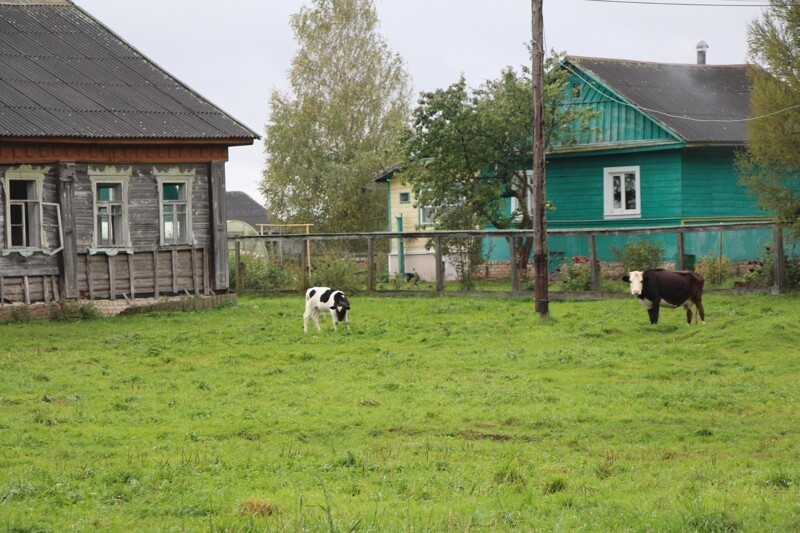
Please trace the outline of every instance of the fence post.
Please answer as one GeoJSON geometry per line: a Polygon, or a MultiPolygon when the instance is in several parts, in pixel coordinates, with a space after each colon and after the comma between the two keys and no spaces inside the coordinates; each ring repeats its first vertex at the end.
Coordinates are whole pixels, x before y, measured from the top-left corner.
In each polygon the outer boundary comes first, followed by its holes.
{"type": "Polygon", "coordinates": [[[235,242],[235,266],[236,278],[235,289],[237,294],[241,294],[243,286],[242,274],[241,251],[241,241],[237,240],[235,242]]]}
{"type": "Polygon", "coordinates": [[[684,245],[684,232],[680,231],[676,233],[677,243],[677,247],[676,270],[685,270],[684,245]]]}
{"type": "Polygon", "coordinates": [[[597,260],[596,243],[596,236],[592,233],[589,237],[590,268],[591,266],[591,285],[593,291],[598,291],[601,289],[599,264],[597,260]]]}
{"type": "Polygon", "coordinates": [[[301,259],[302,275],[301,280],[302,290],[305,291],[309,287],[310,271],[309,256],[309,252],[308,248],[310,243],[309,239],[303,239],[302,242],[303,246],[301,248],[301,259]]]}
{"type": "Polygon", "coordinates": [[[516,261],[517,254],[516,251],[516,240],[513,236],[507,238],[509,244],[510,266],[510,271],[512,288],[512,292],[516,293],[520,291],[520,284],[518,268],[516,261]]]}
{"type": "Polygon", "coordinates": [[[441,295],[444,291],[444,269],[442,263],[442,240],[440,235],[436,235],[435,240],[435,271],[436,291],[441,295]]]}
{"type": "Polygon", "coordinates": [[[367,252],[368,256],[367,265],[367,290],[371,292],[374,291],[375,274],[374,245],[374,237],[368,237],[367,242],[367,252]]]}
{"type": "Polygon", "coordinates": [[[774,272],[774,285],[773,292],[780,293],[785,285],[785,268],[783,240],[783,233],[781,227],[776,223],[773,228],[774,272]]]}

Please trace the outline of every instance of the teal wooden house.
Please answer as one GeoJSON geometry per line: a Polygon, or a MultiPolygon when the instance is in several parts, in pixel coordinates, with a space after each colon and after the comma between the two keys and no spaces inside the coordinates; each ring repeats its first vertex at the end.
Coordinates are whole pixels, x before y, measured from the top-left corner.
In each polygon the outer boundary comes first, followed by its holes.
{"type": "MultiPolygon", "coordinates": [[[[704,43],[699,43],[697,64],[672,64],[567,56],[561,65],[570,75],[566,105],[590,107],[600,112],[591,126],[591,134],[580,137],[575,145],[553,147],[547,155],[547,196],[556,208],[547,214],[549,229],[571,228],[649,227],[736,222],[767,219],[770,214],[761,210],[745,188],[739,185],[735,165],[736,152],[744,148],[746,140],[746,120],[749,116],[750,86],[746,65],[705,65],[704,43]]],[[[735,261],[754,258],[771,236],[767,231],[735,232],[698,233],[687,236],[686,253],[698,256],[719,252],[735,261]]],[[[587,253],[585,239],[552,236],[549,240],[549,250],[570,255],[587,253]]],[[[609,248],[622,245],[629,237],[608,237],[597,241],[600,260],[614,261],[609,248]]],[[[675,240],[666,236],[663,240],[667,259],[675,256],[675,240]]]]}

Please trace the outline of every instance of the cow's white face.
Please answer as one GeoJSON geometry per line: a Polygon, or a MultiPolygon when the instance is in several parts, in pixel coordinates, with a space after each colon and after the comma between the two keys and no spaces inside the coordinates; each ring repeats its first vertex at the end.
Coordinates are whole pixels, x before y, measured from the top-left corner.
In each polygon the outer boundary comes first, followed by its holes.
{"type": "Polygon", "coordinates": [[[641,295],[643,288],[644,275],[642,271],[631,271],[623,279],[629,282],[631,294],[637,296],[641,295]]]}

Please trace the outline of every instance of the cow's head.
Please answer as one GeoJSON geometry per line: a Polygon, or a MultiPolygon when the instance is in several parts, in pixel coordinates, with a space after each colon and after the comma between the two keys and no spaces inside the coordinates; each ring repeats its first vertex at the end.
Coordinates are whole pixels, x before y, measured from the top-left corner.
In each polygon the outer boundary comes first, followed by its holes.
{"type": "Polygon", "coordinates": [[[632,271],[622,277],[623,281],[630,283],[630,288],[631,294],[639,297],[642,293],[644,282],[648,279],[642,271],[632,271]]]}
{"type": "Polygon", "coordinates": [[[341,313],[350,309],[350,305],[347,298],[343,292],[336,292],[334,295],[333,304],[331,308],[341,313]]]}

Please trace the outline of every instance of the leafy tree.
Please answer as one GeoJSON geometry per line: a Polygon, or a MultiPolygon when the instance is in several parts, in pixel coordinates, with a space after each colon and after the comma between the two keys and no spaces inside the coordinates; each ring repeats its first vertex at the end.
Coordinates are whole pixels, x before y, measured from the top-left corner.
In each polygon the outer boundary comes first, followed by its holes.
{"type": "MultiPolygon", "coordinates": [[[[411,184],[418,199],[432,210],[441,227],[452,229],[466,229],[456,226],[458,222],[471,219],[463,211],[472,215],[472,219],[487,222],[498,229],[520,228],[529,229],[533,227],[532,215],[526,207],[530,187],[528,178],[530,163],[532,120],[530,71],[523,67],[519,73],[510,67],[503,70],[499,79],[487,81],[477,89],[469,90],[463,78],[446,89],[422,93],[413,115],[413,125],[404,140],[405,156],[410,163],[400,175],[411,184]],[[516,199],[516,209],[509,214],[504,211],[504,205],[509,198],[516,199]]],[[[588,133],[588,122],[595,114],[595,110],[566,106],[568,73],[559,67],[561,56],[552,54],[545,67],[545,140],[547,145],[575,143],[577,135],[588,133]]],[[[533,242],[532,238],[520,239],[518,263],[521,269],[526,269],[533,242]]]]}
{"type": "Polygon", "coordinates": [[[260,188],[273,218],[285,222],[314,223],[321,231],[361,231],[381,229],[385,226],[386,212],[384,193],[372,187],[372,178],[381,170],[397,160],[397,139],[407,123],[409,114],[410,82],[401,58],[390,51],[378,30],[378,20],[373,0],[314,0],[291,17],[290,24],[299,46],[289,73],[290,94],[272,90],[270,118],[265,137],[266,166],[260,188]]]}
{"type": "Polygon", "coordinates": [[[775,213],[779,224],[788,229],[795,239],[800,237],[800,5],[794,0],[773,0],[762,18],[751,23],[748,34],[748,48],[751,61],[758,66],[752,69],[751,114],[761,118],[748,122],[749,140],[747,150],[738,156],[737,163],[741,180],[757,197],[760,206],[775,213]]]}

